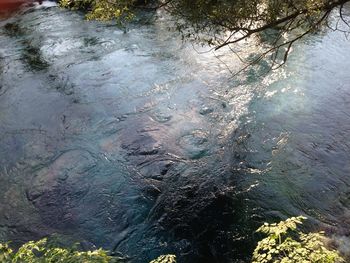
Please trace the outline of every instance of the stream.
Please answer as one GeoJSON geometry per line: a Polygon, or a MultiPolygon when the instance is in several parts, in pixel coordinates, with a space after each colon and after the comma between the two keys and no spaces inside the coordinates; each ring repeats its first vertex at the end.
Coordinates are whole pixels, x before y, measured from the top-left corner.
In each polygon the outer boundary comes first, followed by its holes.
{"type": "Polygon", "coordinates": [[[176,254],[179,262],[248,262],[257,238],[254,232],[264,221],[278,221],[291,216],[304,215],[308,217],[306,227],[311,231],[325,230],[345,254],[350,252],[350,75],[350,44],[343,33],[325,31],[297,43],[286,66],[263,75],[264,63],[247,71],[243,77],[232,77],[231,71],[238,70],[243,66],[229,50],[214,51],[182,41],[177,31],[172,29],[170,19],[161,13],[140,23],[131,24],[126,31],[113,24],[87,21],[82,14],[61,9],[51,1],[29,6],[0,19],[0,241],[12,240],[15,245],[55,234],[65,243],[79,241],[84,249],[102,247],[126,258],[132,263],[146,263],[162,254],[176,254]]]}

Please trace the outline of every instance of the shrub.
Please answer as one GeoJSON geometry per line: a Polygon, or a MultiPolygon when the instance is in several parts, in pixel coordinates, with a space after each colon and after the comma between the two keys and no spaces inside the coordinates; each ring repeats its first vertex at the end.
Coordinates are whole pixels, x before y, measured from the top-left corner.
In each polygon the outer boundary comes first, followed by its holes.
{"type": "MultiPolygon", "coordinates": [[[[92,251],[88,251],[84,252],[73,249],[69,249],[57,247],[52,247],[47,243],[47,239],[43,239],[36,242],[30,241],[21,246],[16,252],[10,248],[7,243],[3,244],[0,243],[0,262],[3,263],[116,263],[120,261],[116,258],[112,257],[108,255],[107,251],[100,249],[92,251]]],[[[176,263],[176,255],[162,255],[149,263],[176,263]]]]}
{"type": "Polygon", "coordinates": [[[150,263],[176,263],[176,256],[174,255],[163,255],[161,256],[156,259],[151,261],[150,263]]]}
{"type": "Polygon", "coordinates": [[[47,246],[47,239],[43,239],[36,242],[32,241],[27,242],[23,245],[15,252],[10,248],[8,244],[0,244],[0,262],[5,263],[54,263],[58,262],[71,263],[104,263],[115,262],[112,257],[109,256],[106,251],[100,249],[92,251],[88,251],[84,252],[68,249],[55,247],[52,248],[47,246]]]}
{"type": "Polygon", "coordinates": [[[80,10],[88,10],[86,15],[87,19],[92,20],[108,21],[115,19],[120,22],[122,20],[131,20],[133,17],[132,11],[131,13],[129,9],[134,3],[134,0],[122,0],[108,1],[102,0],[104,1],[90,0],[59,0],[60,6],[71,9],[75,10],[79,9],[80,10]]]}
{"type": "Polygon", "coordinates": [[[260,241],[254,251],[253,256],[253,263],[315,263],[336,263],[345,262],[336,250],[333,250],[326,247],[326,242],[327,240],[323,232],[313,233],[305,233],[298,231],[298,225],[302,224],[302,220],[307,218],[300,216],[298,217],[293,217],[281,222],[270,224],[266,223],[260,227],[257,231],[265,234],[268,236],[260,241]]]}

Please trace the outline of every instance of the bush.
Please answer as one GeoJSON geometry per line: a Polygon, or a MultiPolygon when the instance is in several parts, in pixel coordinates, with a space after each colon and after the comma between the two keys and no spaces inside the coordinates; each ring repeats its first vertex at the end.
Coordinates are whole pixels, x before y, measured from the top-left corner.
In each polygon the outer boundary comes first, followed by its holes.
{"type": "Polygon", "coordinates": [[[112,257],[109,256],[106,251],[100,249],[92,251],[83,252],[69,249],[54,247],[52,248],[47,246],[47,239],[43,239],[37,242],[31,241],[28,242],[23,245],[15,252],[10,248],[8,244],[0,244],[0,262],[5,263],[54,263],[58,262],[71,263],[106,263],[115,262],[112,257]]]}
{"type": "MultiPolygon", "coordinates": [[[[107,251],[100,249],[92,251],[81,252],[76,250],[57,247],[52,247],[47,243],[47,239],[43,239],[36,242],[30,241],[23,245],[15,252],[11,249],[7,243],[3,244],[0,243],[0,262],[3,263],[116,263],[120,261],[116,258],[112,257],[108,255],[107,251]]],[[[176,263],[176,259],[175,255],[163,255],[152,261],[149,263],[176,263]]]]}
{"type": "Polygon", "coordinates": [[[149,263],[176,263],[176,256],[174,255],[163,255],[154,260],[149,263]]]}
{"type": "MultiPolygon", "coordinates": [[[[329,249],[326,245],[328,241],[323,232],[313,233],[304,233],[298,230],[298,225],[302,224],[302,220],[307,218],[300,216],[298,217],[293,217],[281,222],[271,224],[265,223],[256,231],[267,235],[267,237],[259,241],[253,253],[252,263],[344,263],[345,261],[336,250],[329,249]]],[[[16,252],[11,249],[7,243],[3,244],[0,243],[0,262],[3,263],[96,263],[117,263],[120,259],[109,256],[107,251],[101,249],[82,252],[74,249],[70,249],[48,246],[46,238],[36,242],[30,241],[21,246],[16,252]]],[[[176,255],[162,255],[149,263],[176,263],[176,255]]]]}
{"type": "Polygon", "coordinates": [[[59,0],[60,6],[71,9],[75,10],[79,9],[80,10],[88,10],[86,15],[87,19],[92,20],[108,21],[115,19],[119,22],[123,20],[132,20],[133,16],[132,12],[129,11],[130,7],[134,4],[135,0],[118,0],[108,1],[102,0],[104,1],[88,0],[59,0]]]}
{"type": "Polygon", "coordinates": [[[270,224],[266,223],[260,227],[257,231],[266,234],[268,236],[259,242],[253,253],[253,263],[314,263],[336,263],[345,262],[336,250],[332,250],[326,247],[327,240],[323,232],[313,233],[304,233],[297,230],[298,225],[302,224],[302,220],[307,218],[300,216],[298,217],[293,217],[281,222],[270,224]]]}

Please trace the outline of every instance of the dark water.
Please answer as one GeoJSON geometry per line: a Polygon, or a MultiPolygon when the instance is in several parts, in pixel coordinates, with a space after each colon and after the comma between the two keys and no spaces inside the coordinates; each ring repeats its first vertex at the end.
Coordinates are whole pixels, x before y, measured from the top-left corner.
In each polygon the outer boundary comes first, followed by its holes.
{"type": "Polygon", "coordinates": [[[86,248],[101,247],[129,256],[130,262],[145,262],[163,253],[175,253],[182,262],[247,262],[255,240],[254,231],[264,220],[277,220],[300,214],[308,216],[311,230],[325,230],[346,249],[349,243],[350,175],[349,137],[350,133],[349,44],[341,33],[331,32],[312,37],[296,47],[287,66],[260,78],[261,68],[253,69],[240,81],[231,77],[227,67],[238,70],[241,65],[229,52],[199,54],[190,44],[182,43],[178,33],[169,29],[167,19],[161,15],[146,25],[130,26],[127,34],[113,25],[85,21],[80,14],[59,9],[48,1],[0,21],[0,240],[13,240],[15,244],[57,233],[67,240],[80,240],[86,248]]]}

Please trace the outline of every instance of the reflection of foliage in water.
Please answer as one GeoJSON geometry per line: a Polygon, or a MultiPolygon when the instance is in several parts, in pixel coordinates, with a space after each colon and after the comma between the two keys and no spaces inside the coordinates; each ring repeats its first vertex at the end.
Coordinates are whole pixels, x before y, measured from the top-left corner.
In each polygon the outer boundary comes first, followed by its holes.
{"type": "MultiPolygon", "coordinates": [[[[31,41],[27,39],[23,39],[21,42],[24,47],[22,51],[22,53],[21,58],[30,69],[34,71],[38,71],[46,69],[49,65],[48,63],[42,56],[40,48],[38,47],[31,41]]],[[[20,38],[21,37],[25,36],[26,32],[26,30],[18,25],[17,23],[7,23],[4,27],[4,33],[10,37],[20,38]]]]}
{"type": "Polygon", "coordinates": [[[19,36],[23,34],[23,29],[16,23],[7,23],[4,27],[4,33],[9,36],[11,37],[15,37],[19,36]]]}
{"type": "Polygon", "coordinates": [[[0,53],[0,96],[6,91],[3,91],[3,86],[2,82],[3,76],[5,72],[3,71],[5,71],[4,66],[4,59],[1,55],[0,53]]]}
{"type": "Polygon", "coordinates": [[[29,41],[22,41],[25,46],[23,50],[22,58],[25,62],[26,64],[31,70],[38,71],[46,69],[49,65],[47,61],[44,60],[42,56],[39,48],[35,46],[29,41]]]}

